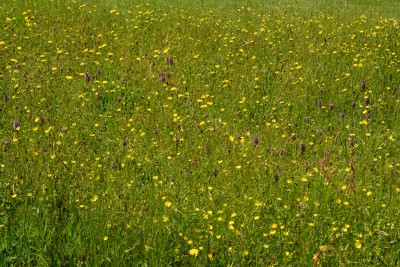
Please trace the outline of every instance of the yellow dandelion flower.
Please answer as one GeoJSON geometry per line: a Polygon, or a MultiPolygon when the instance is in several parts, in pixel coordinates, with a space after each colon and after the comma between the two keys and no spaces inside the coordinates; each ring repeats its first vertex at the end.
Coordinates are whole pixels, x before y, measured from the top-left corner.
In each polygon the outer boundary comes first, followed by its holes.
{"type": "Polygon", "coordinates": [[[171,206],[171,202],[167,201],[163,204],[167,207],[170,207],[171,206]]]}
{"type": "Polygon", "coordinates": [[[189,253],[191,255],[197,257],[199,253],[199,249],[195,248],[194,248],[190,250],[189,253]]]}
{"type": "Polygon", "coordinates": [[[105,241],[109,240],[108,239],[108,236],[104,236],[103,239],[105,241]]]}
{"type": "Polygon", "coordinates": [[[354,246],[358,249],[360,249],[362,246],[362,244],[360,240],[356,240],[354,244],[354,246]]]}
{"type": "Polygon", "coordinates": [[[71,76],[66,76],[64,77],[68,80],[72,80],[74,78],[71,76]]]}

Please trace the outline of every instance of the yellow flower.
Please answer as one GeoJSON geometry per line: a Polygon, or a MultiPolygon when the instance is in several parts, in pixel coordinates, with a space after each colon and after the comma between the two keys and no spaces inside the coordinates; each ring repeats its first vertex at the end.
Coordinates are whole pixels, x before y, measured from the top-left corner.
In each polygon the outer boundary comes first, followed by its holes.
{"type": "Polygon", "coordinates": [[[171,202],[167,201],[163,204],[167,207],[170,207],[171,206],[171,202]]]}
{"type": "Polygon", "coordinates": [[[108,239],[108,236],[104,236],[103,239],[105,241],[109,240],[108,239]]]}
{"type": "Polygon", "coordinates": [[[94,194],[91,200],[92,202],[96,202],[98,199],[98,195],[95,194],[95,196],[94,194]]]}
{"type": "Polygon", "coordinates": [[[197,257],[199,253],[199,250],[196,248],[194,248],[190,250],[189,253],[189,254],[194,256],[197,257]]]}
{"type": "Polygon", "coordinates": [[[358,249],[360,249],[362,246],[362,244],[360,240],[356,240],[354,244],[354,246],[358,249]]]}

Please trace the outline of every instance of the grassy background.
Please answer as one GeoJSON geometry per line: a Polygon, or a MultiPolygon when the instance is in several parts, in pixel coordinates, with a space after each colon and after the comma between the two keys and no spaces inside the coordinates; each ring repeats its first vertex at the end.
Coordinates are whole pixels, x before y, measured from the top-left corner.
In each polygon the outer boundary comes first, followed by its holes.
{"type": "Polygon", "coordinates": [[[395,1],[202,1],[195,5],[190,1],[150,1],[147,5],[136,1],[4,1],[1,5],[2,34],[0,40],[1,147],[0,166],[0,261],[5,266],[126,266],[310,266],[399,265],[400,138],[398,121],[400,73],[398,51],[400,41],[398,19],[400,5],[395,1]]]}

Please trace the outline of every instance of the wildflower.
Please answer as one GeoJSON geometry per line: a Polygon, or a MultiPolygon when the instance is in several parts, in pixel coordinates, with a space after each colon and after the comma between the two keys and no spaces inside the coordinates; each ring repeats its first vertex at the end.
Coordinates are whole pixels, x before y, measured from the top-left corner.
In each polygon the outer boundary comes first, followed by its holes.
{"type": "Polygon", "coordinates": [[[362,244],[360,240],[356,240],[354,244],[354,246],[358,249],[360,249],[362,246],[362,244]]]}
{"type": "Polygon", "coordinates": [[[355,109],[356,103],[354,101],[351,103],[353,109],[354,107],[355,109]]]}
{"type": "Polygon", "coordinates": [[[334,104],[330,103],[332,104],[329,104],[330,110],[333,110],[334,108],[334,104]]]}
{"type": "Polygon", "coordinates": [[[320,136],[324,133],[323,132],[322,130],[318,130],[317,133],[318,136],[320,136]]]}
{"type": "Polygon", "coordinates": [[[366,87],[366,82],[363,80],[361,83],[361,89],[363,89],[363,91],[366,87]]]}
{"type": "Polygon", "coordinates": [[[162,83],[166,83],[166,78],[163,72],[161,72],[159,73],[160,79],[160,80],[162,83]]]}
{"type": "Polygon", "coordinates": [[[319,105],[317,106],[321,108],[323,106],[323,102],[320,100],[319,99],[317,104],[319,105]]]}
{"type": "Polygon", "coordinates": [[[90,82],[91,80],[91,78],[89,74],[87,73],[85,73],[84,77],[86,82],[90,82]]]}
{"type": "Polygon", "coordinates": [[[214,168],[213,171],[213,175],[216,177],[218,173],[218,170],[214,168]]]}
{"type": "Polygon", "coordinates": [[[279,177],[279,173],[275,173],[274,178],[276,183],[277,181],[278,183],[279,177]]]}
{"type": "Polygon", "coordinates": [[[301,153],[304,153],[306,149],[306,146],[304,142],[303,141],[300,145],[300,149],[301,153]]]}
{"type": "Polygon", "coordinates": [[[259,138],[256,136],[254,136],[253,141],[253,143],[255,147],[258,146],[259,142],[259,138]]]}
{"type": "Polygon", "coordinates": [[[7,103],[9,101],[9,97],[6,95],[4,95],[3,99],[4,103],[7,103]]]}
{"type": "Polygon", "coordinates": [[[192,248],[194,249],[190,249],[189,254],[193,256],[197,257],[199,253],[199,250],[196,248],[192,248]]]}
{"type": "Polygon", "coordinates": [[[345,115],[345,113],[343,111],[340,115],[341,119],[344,119],[345,115]]]}
{"type": "Polygon", "coordinates": [[[369,97],[365,97],[364,99],[364,103],[367,105],[369,105],[370,101],[369,97]]]}
{"type": "Polygon", "coordinates": [[[19,131],[20,127],[20,125],[18,121],[16,120],[14,120],[13,125],[13,127],[15,131],[19,131]]]}
{"type": "Polygon", "coordinates": [[[122,145],[125,147],[127,144],[127,140],[125,139],[122,140],[122,145]]]}
{"type": "Polygon", "coordinates": [[[365,114],[366,119],[370,119],[370,114],[368,113],[365,114]]]}
{"type": "Polygon", "coordinates": [[[109,240],[108,239],[108,236],[104,236],[103,239],[105,241],[109,240]]]}

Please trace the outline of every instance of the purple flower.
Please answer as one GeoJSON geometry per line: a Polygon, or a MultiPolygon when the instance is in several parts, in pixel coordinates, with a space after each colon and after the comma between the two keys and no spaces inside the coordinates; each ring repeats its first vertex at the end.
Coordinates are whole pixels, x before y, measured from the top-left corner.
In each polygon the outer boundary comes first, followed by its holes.
{"type": "Polygon", "coordinates": [[[9,100],[9,97],[6,95],[4,95],[3,100],[6,104],[9,100]]]}
{"type": "Polygon", "coordinates": [[[213,175],[216,177],[218,173],[218,170],[214,168],[213,171],[213,175]]]}
{"type": "Polygon", "coordinates": [[[296,134],[292,134],[291,137],[292,140],[294,141],[296,138],[296,134]]]}
{"type": "Polygon", "coordinates": [[[280,155],[282,155],[283,156],[285,152],[285,150],[286,149],[282,148],[280,150],[280,155]]]}
{"type": "Polygon", "coordinates": [[[365,114],[366,119],[370,119],[370,114],[368,113],[365,114]]]}
{"type": "Polygon", "coordinates": [[[364,103],[367,105],[369,105],[370,101],[371,100],[367,97],[364,98],[364,103]]]}
{"type": "Polygon", "coordinates": [[[84,77],[86,82],[90,82],[91,80],[91,78],[89,74],[87,73],[85,73],[84,77]]]}
{"type": "Polygon", "coordinates": [[[14,130],[18,131],[20,126],[19,122],[16,120],[14,120],[13,125],[14,130]]]}
{"type": "Polygon", "coordinates": [[[166,82],[166,78],[163,72],[161,72],[159,73],[160,79],[160,80],[163,84],[164,83],[166,82]]]}
{"type": "Polygon", "coordinates": [[[124,139],[122,141],[122,146],[126,147],[125,146],[127,145],[127,141],[128,140],[124,139]]]}
{"type": "Polygon", "coordinates": [[[366,87],[366,82],[363,80],[361,83],[361,88],[364,90],[366,87]]]}
{"type": "Polygon", "coordinates": [[[356,107],[356,103],[353,101],[351,104],[353,109],[354,108],[356,107]]]}
{"type": "Polygon", "coordinates": [[[238,139],[241,139],[241,133],[238,133],[237,136],[238,139]]]}
{"type": "Polygon", "coordinates": [[[301,153],[304,153],[306,149],[306,146],[304,142],[303,141],[300,145],[300,149],[301,153]]]}
{"type": "Polygon", "coordinates": [[[257,146],[259,143],[259,138],[256,136],[254,136],[253,141],[254,146],[257,146]]]}
{"type": "Polygon", "coordinates": [[[343,112],[340,114],[341,119],[345,119],[344,118],[346,114],[343,112]]]}
{"type": "Polygon", "coordinates": [[[329,104],[330,110],[333,110],[334,108],[334,104],[330,103],[332,104],[329,104]]]}
{"type": "Polygon", "coordinates": [[[324,103],[320,100],[319,99],[317,104],[319,105],[317,106],[321,108],[323,104],[324,103]]]}
{"type": "Polygon", "coordinates": [[[318,130],[317,133],[318,136],[320,136],[324,133],[323,132],[322,130],[318,130]]]}

